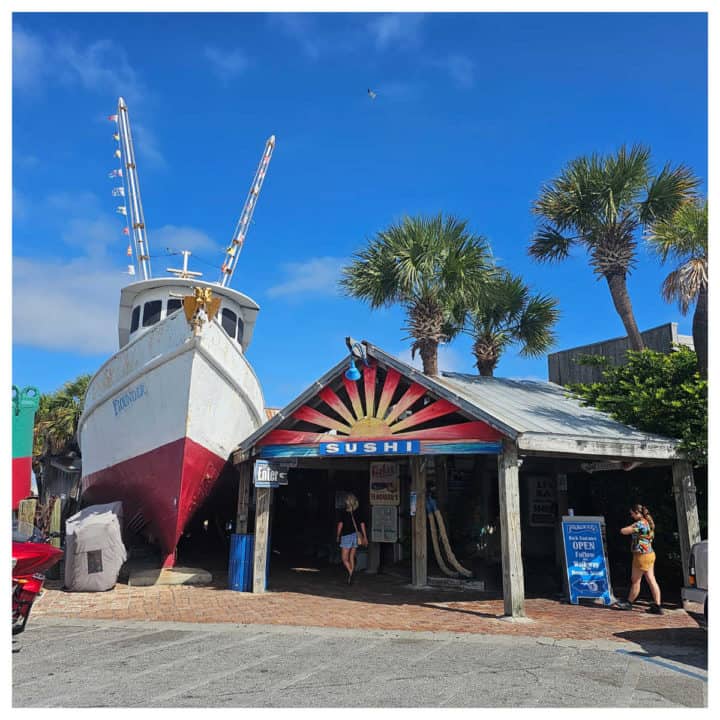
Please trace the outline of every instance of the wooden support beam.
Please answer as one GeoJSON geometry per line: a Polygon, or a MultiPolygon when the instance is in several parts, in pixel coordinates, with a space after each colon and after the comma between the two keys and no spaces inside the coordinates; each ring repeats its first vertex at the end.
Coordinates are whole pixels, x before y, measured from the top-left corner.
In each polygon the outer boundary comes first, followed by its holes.
{"type": "Polygon", "coordinates": [[[692,464],[687,461],[677,461],[672,464],[673,486],[676,506],[683,573],[685,580],[688,575],[690,552],[693,545],[701,540],[696,494],[692,464]]]}
{"type": "Polygon", "coordinates": [[[254,552],[253,581],[252,593],[261,593],[265,592],[266,579],[268,570],[267,565],[269,529],[270,523],[270,509],[272,493],[272,488],[256,488],[256,506],[254,552]]]}
{"type": "Polygon", "coordinates": [[[525,617],[524,600],[524,582],[521,549],[521,535],[519,489],[519,474],[517,446],[513,441],[505,440],[503,444],[503,453],[498,456],[498,480],[500,515],[502,568],[503,580],[504,612],[506,616],[525,617]]]}
{"type": "Polygon", "coordinates": [[[253,468],[251,462],[246,462],[238,467],[239,482],[238,489],[238,497],[236,521],[236,527],[235,532],[238,534],[247,534],[248,530],[249,502],[253,468]]]}
{"type": "Polygon", "coordinates": [[[426,459],[420,456],[413,456],[410,461],[411,475],[411,491],[416,492],[416,513],[412,520],[412,585],[416,587],[422,587],[427,585],[427,526],[426,503],[426,459]]]}

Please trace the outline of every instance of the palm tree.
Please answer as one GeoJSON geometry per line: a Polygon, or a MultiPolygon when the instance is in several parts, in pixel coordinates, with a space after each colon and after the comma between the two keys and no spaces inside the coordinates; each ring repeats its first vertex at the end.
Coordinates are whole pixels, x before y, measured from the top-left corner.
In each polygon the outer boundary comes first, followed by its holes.
{"type": "Polygon", "coordinates": [[[472,350],[476,360],[476,365],[481,376],[491,377],[504,351],[513,344],[520,344],[520,355],[526,357],[536,357],[545,353],[554,344],[556,337],[553,328],[559,317],[558,300],[541,294],[530,295],[530,289],[521,278],[503,270],[488,286],[469,313],[469,332],[474,340],[472,350]]]}
{"type": "Polygon", "coordinates": [[[677,301],[682,314],[686,315],[692,303],[696,303],[693,318],[693,339],[698,361],[698,368],[702,377],[707,379],[708,361],[708,207],[707,200],[698,199],[681,205],[671,217],[651,225],[648,237],[651,246],[658,254],[664,264],[670,257],[680,265],[666,277],[662,285],[662,296],[668,302],[677,301]]]}
{"type": "Polygon", "coordinates": [[[41,395],[38,409],[35,417],[33,454],[35,463],[39,463],[48,455],[62,455],[75,447],[78,422],[82,411],[87,388],[91,378],[91,374],[84,374],[71,381],[66,382],[59,390],[53,393],[41,395]]]}
{"type": "Polygon", "coordinates": [[[633,312],[626,281],[636,262],[637,235],[640,229],[667,218],[685,201],[692,196],[699,182],[687,167],[681,165],[673,168],[667,163],[660,172],[653,175],[650,166],[650,149],[636,144],[628,150],[624,145],[614,155],[581,157],[571,161],[562,171],[559,177],[544,186],[532,209],[534,213],[545,220],[531,241],[529,254],[538,261],[555,261],[567,259],[573,245],[583,245],[588,252],[594,273],[607,281],[615,308],[624,324],[632,349],[641,350],[644,346],[633,312]]]}
{"type": "Polygon", "coordinates": [[[347,295],[366,301],[374,308],[399,304],[405,309],[407,338],[412,340],[412,356],[419,350],[425,374],[438,375],[438,344],[452,339],[461,329],[466,310],[493,270],[491,251],[485,239],[467,232],[467,222],[439,214],[433,217],[406,217],[399,223],[379,232],[364,249],[354,254],[351,264],[344,268],[340,284],[347,295]]]}

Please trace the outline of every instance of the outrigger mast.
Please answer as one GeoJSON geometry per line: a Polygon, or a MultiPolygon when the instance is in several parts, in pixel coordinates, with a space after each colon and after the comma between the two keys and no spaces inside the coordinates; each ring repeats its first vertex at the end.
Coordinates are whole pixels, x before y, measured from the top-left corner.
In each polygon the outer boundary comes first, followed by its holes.
{"type": "Polygon", "coordinates": [[[257,169],[230,244],[227,249],[221,269],[220,286],[226,287],[232,278],[243,243],[247,234],[254,210],[268,167],[275,145],[275,136],[273,135],[267,140],[262,157],[257,169]]]}
{"type": "Polygon", "coordinates": [[[132,233],[135,256],[144,281],[151,278],[151,272],[149,251],[138,177],[127,106],[124,100],[121,96],[118,100],[117,122],[119,131],[119,138],[124,169],[123,175],[127,191],[127,204],[129,208],[129,219],[130,229],[132,233]]]}

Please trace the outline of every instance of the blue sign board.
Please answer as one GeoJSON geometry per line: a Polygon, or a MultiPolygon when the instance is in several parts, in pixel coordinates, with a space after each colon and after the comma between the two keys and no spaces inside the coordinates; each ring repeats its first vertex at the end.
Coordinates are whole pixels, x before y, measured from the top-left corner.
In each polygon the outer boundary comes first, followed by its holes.
{"type": "Polygon", "coordinates": [[[278,466],[265,460],[256,460],[254,466],[253,473],[254,487],[276,488],[282,485],[287,485],[287,468],[278,467],[278,466]]]}
{"type": "Polygon", "coordinates": [[[420,453],[420,440],[378,440],[376,441],[343,441],[320,443],[320,455],[334,455],[338,456],[359,455],[403,455],[420,453]]]}
{"type": "Polygon", "coordinates": [[[602,599],[605,605],[612,604],[613,598],[602,535],[602,527],[605,520],[601,517],[563,517],[562,528],[570,600],[571,604],[578,604],[579,598],[602,599]]]}

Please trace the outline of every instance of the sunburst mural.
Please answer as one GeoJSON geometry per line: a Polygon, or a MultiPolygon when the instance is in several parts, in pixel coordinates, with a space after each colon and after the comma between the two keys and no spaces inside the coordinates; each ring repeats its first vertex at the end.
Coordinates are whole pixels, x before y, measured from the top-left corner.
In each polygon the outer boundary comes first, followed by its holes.
{"type": "Polygon", "coordinates": [[[457,417],[448,424],[437,424],[432,427],[422,427],[435,420],[459,413],[459,408],[445,399],[432,399],[426,388],[413,381],[394,403],[392,402],[403,376],[393,368],[388,368],[383,381],[378,384],[377,363],[363,368],[363,378],[357,382],[342,378],[348,400],[343,400],[331,387],[326,386],[316,395],[314,408],[306,404],[294,411],[288,420],[305,422],[318,428],[318,432],[280,428],[270,431],[259,443],[262,457],[329,454],[385,454],[384,449],[391,447],[390,454],[454,452],[498,452],[502,435],[484,422],[471,420],[457,421],[457,417]],[[412,407],[419,405],[421,409],[408,413],[412,407]],[[329,414],[323,405],[333,411],[334,417],[329,414]]]}

